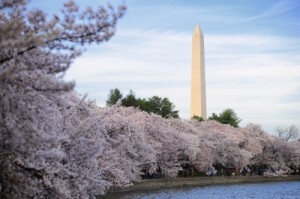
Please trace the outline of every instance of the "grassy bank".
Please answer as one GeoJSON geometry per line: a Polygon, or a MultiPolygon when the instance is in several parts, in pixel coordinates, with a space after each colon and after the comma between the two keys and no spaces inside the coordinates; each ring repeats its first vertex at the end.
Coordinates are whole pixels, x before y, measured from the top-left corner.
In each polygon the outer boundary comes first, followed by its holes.
{"type": "Polygon", "coordinates": [[[164,179],[159,179],[143,180],[142,182],[134,184],[135,185],[122,189],[116,189],[116,188],[109,190],[106,196],[98,197],[101,198],[113,198],[113,196],[121,196],[122,194],[134,192],[140,192],[156,190],[161,189],[175,188],[190,187],[196,187],[216,185],[238,184],[241,183],[261,183],[268,182],[291,181],[300,181],[300,175],[296,176],[274,176],[270,177],[260,176],[246,176],[218,177],[202,177],[186,178],[164,179]]]}

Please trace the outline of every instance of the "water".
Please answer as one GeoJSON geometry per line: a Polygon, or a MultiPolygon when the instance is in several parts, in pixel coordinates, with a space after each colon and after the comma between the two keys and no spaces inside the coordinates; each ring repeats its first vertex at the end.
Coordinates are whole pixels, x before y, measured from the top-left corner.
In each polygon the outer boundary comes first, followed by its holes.
{"type": "Polygon", "coordinates": [[[125,199],[202,199],[241,199],[300,199],[300,181],[296,182],[279,182],[271,183],[249,184],[228,185],[212,186],[195,188],[191,188],[171,189],[158,191],[154,192],[144,193],[134,193],[126,195],[121,196],[120,198],[125,199]]]}

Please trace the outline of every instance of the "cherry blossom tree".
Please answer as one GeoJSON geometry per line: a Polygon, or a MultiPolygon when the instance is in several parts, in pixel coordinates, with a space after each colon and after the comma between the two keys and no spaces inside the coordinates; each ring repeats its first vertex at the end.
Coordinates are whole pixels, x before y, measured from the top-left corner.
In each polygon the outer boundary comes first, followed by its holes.
{"type": "MultiPolygon", "coordinates": [[[[113,186],[122,186],[131,182],[140,180],[140,171],[144,168],[154,171],[156,166],[160,167],[163,175],[170,177],[175,177],[182,168],[184,164],[192,165],[200,171],[206,171],[216,163],[220,164],[224,167],[241,169],[249,164],[264,164],[274,169],[285,168],[290,164],[297,164],[300,156],[296,149],[297,145],[293,142],[294,145],[273,136],[269,135],[263,131],[259,125],[250,124],[244,128],[236,128],[213,121],[199,122],[195,120],[169,119],[153,114],[149,114],[138,109],[130,107],[129,108],[123,107],[119,104],[112,107],[107,107],[100,110],[101,118],[101,123],[103,123],[109,137],[108,141],[112,147],[111,151],[117,158],[112,167],[116,169],[107,180],[114,179],[113,186]],[[127,180],[124,181],[118,180],[119,178],[127,180]]],[[[107,158],[106,164],[112,165],[107,158]]]]}
{"type": "MultiPolygon", "coordinates": [[[[81,184],[76,179],[84,179],[86,172],[81,173],[80,158],[76,157],[68,145],[72,140],[74,133],[70,134],[64,123],[64,112],[66,105],[64,94],[72,90],[74,86],[74,82],[64,82],[62,76],[69,67],[74,59],[80,55],[83,44],[98,43],[109,40],[114,33],[117,21],[124,13],[125,9],[123,5],[116,9],[110,5],[95,10],[88,8],[82,12],[73,1],[69,1],[64,4],[61,16],[55,15],[48,17],[42,10],[27,10],[28,0],[1,0],[0,5],[0,114],[0,140],[1,154],[0,171],[1,197],[6,198],[85,198],[95,193],[91,188],[95,188],[93,181],[94,175],[90,175],[88,180],[81,184]],[[71,169],[70,165],[78,165],[71,169]]],[[[91,149],[98,155],[104,148],[91,144],[89,149],[83,147],[87,157],[92,155],[86,152],[91,149]]],[[[85,143],[89,140],[82,137],[74,140],[85,143]]],[[[98,185],[103,183],[99,181],[98,185]]]]}
{"type": "Polygon", "coordinates": [[[299,165],[299,159],[300,157],[299,150],[297,150],[297,146],[294,142],[290,143],[279,138],[270,136],[263,144],[262,142],[263,151],[260,153],[255,155],[252,160],[255,164],[267,165],[268,167],[276,170],[281,169],[287,169],[291,167],[291,165],[299,165]]]}
{"type": "MultiPolygon", "coordinates": [[[[115,170],[106,178],[111,179],[115,179],[114,186],[121,186],[124,184],[129,184],[132,182],[138,181],[142,178],[140,176],[141,174],[142,166],[146,164],[151,164],[155,161],[156,153],[150,145],[146,139],[144,130],[139,123],[143,114],[146,113],[140,113],[137,108],[130,107],[128,108],[122,107],[118,104],[114,106],[109,107],[102,111],[102,122],[103,122],[108,135],[107,141],[112,145],[112,149],[109,154],[114,154],[118,157],[112,161],[113,165],[114,166],[110,166],[115,170]]],[[[109,155],[107,161],[111,161],[109,155]]]]}
{"type": "Polygon", "coordinates": [[[201,136],[202,132],[196,124],[200,123],[193,120],[189,121],[187,121],[179,119],[170,119],[170,125],[174,128],[188,140],[187,146],[183,146],[189,151],[187,160],[188,159],[187,163],[195,167],[195,168],[200,171],[204,171],[208,169],[207,168],[211,167],[214,162],[213,151],[211,147],[210,149],[210,143],[209,139],[204,139],[206,140],[201,139],[201,136]]]}
{"type": "Polygon", "coordinates": [[[115,144],[115,148],[121,156],[115,164],[121,167],[127,166],[123,169],[126,175],[133,174],[128,180],[139,180],[136,174],[141,174],[140,172],[143,168],[147,168],[150,172],[154,172],[158,165],[165,176],[172,177],[176,176],[181,167],[181,161],[183,161],[183,157],[189,152],[193,152],[193,150],[188,150],[189,141],[175,129],[168,125],[168,120],[157,115],[153,114],[149,114],[138,109],[137,108],[129,107],[128,108],[117,105],[116,106],[105,108],[107,110],[101,110],[106,113],[103,117],[103,121],[110,136],[115,144]],[[131,160],[131,163],[126,163],[131,160]]]}
{"type": "Polygon", "coordinates": [[[268,134],[262,130],[260,126],[258,125],[249,124],[245,129],[244,133],[248,134],[248,143],[246,147],[252,154],[251,163],[257,165],[261,165],[266,166],[274,171],[281,169],[290,169],[292,165],[299,165],[299,161],[300,155],[299,150],[297,150],[297,142],[290,142],[268,134]]]}
{"type": "Polygon", "coordinates": [[[241,149],[239,145],[243,140],[242,134],[238,132],[238,130],[228,125],[224,125],[219,123],[215,121],[206,121],[201,123],[192,120],[191,122],[197,130],[198,138],[201,140],[202,146],[209,148],[205,150],[210,151],[210,164],[220,164],[224,166],[231,167],[240,167],[244,165],[248,162],[249,155],[247,151],[243,149],[241,149]]]}
{"type": "MultiPolygon", "coordinates": [[[[61,161],[65,169],[68,169],[68,175],[65,175],[68,187],[68,189],[72,198],[85,198],[83,197],[91,198],[97,195],[105,193],[106,189],[112,185],[112,182],[104,178],[109,169],[103,165],[101,159],[107,158],[107,151],[111,150],[112,146],[107,141],[108,134],[101,120],[100,110],[96,105],[94,101],[84,101],[85,97],[81,98],[73,92],[65,96],[66,104],[62,109],[63,117],[63,133],[69,137],[62,143],[61,147],[65,153],[65,157],[61,161]]],[[[110,154],[110,159],[116,159],[116,157],[110,154]]]]}

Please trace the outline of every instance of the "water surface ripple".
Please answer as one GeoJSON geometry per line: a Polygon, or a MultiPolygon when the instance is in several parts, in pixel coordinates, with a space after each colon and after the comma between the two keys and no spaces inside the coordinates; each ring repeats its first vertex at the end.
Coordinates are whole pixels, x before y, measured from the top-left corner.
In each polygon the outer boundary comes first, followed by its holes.
{"type": "Polygon", "coordinates": [[[209,186],[207,187],[171,189],[145,193],[134,193],[122,196],[121,198],[128,199],[202,199],[200,198],[207,199],[259,199],[300,199],[300,181],[294,182],[274,182],[270,183],[248,184],[229,185],[209,186]]]}

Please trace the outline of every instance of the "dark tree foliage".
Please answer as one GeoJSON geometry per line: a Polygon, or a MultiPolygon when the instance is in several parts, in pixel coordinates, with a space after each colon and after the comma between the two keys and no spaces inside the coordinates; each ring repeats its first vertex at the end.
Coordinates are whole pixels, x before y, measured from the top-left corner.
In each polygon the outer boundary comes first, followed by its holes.
{"type": "Polygon", "coordinates": [[[138,101],[138,99],[136,99],[135,94],[131,89],[129,93],[130,94],[127,94],[125,98],[122,99],[122,105],[126,107],[132,106],[137,107],[139,106],[138,101]]]}
{"type": "Polygon", "coordinates": [[[223,124],[228,124],[234,127],[239,127],[238,125],[241,121],[241,120],[234,111],[233,109],[228,108],[226,109],[218,115],[214,113],[207,119],[212,120],[214,120],[219,122],[223,124]]]}
{"type": "Polygon", "coordinates": [[[148,110],[146,109],[145,111],[154,113],[160,115],[165,118],[171,118],[169,117],[178,118],[178,111],[174,110],[175,107],[172,102],[170,102],[168,98],[161,98],[157,96],[152,96],[154,97],[149,98],[146,104],[148,104],[146,108],[148,108],[148,110]]]}
{"type": "Polygon", "coordinates": [[[202,117],[195,115],[190,119],[196,120],[200,122],[204,121],[204,119],[202,117]]]}
{"type": "Polygon", "coordinates": [[[107,101],[107,105],[111,105],[116,104],[116,102],[120,99],[122,99],[122,105],[126,107],[130,107],[131,106],[139,108],[140,110],[155,114],[160,115],[165,118],[179,118],[178,111],[173,109],[175,109],[175,105],[167,98],[162,98],[158,96],[154,96],[147,99],[143,98],[136,98],[135,94],[131,89],[130,91],[123,99],[122,97],[122,93],[118,90],[120,89],[115,89],[111,90],[107,101]]]}
{"type": "Polygon", "coordinates": [[[123,98],[123,94],[121,93],[119,89],[115,88],[116,89],[111,89],[107,100],[106,103],[107,106],[111,106],[117,103],[118,100],[123,98]]]}

